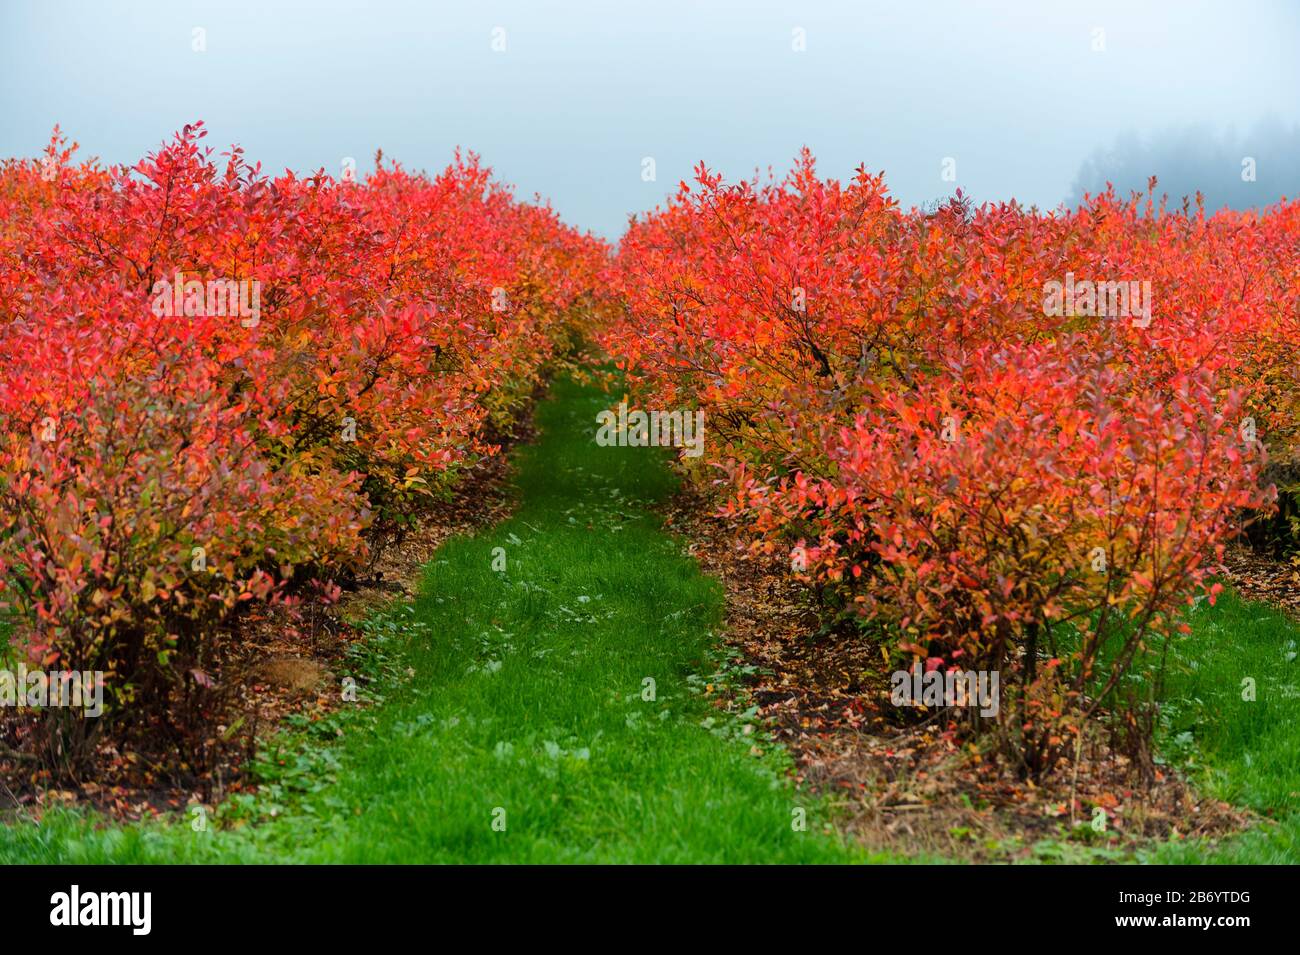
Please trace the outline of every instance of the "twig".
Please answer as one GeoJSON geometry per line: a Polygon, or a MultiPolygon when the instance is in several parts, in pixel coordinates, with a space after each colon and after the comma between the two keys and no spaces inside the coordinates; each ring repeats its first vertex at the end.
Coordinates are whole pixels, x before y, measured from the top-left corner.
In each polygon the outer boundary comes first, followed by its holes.
{"type": "Polygon", "coordinates": [[[1082,723],[1080,723],[1076,733],[1076,745],[1070,801],[1071,811],[1071,825],[1074,826],[1077,822],[1076,815],[1076,797],[1082,734],[1082,723]]]}
{"type": "Polygon", "coordinates": [[[36,755],[22,752],[14,749],[5,743],[0,742],[0,755],[18,762],[35,763],[40,760],[36,755]]]}

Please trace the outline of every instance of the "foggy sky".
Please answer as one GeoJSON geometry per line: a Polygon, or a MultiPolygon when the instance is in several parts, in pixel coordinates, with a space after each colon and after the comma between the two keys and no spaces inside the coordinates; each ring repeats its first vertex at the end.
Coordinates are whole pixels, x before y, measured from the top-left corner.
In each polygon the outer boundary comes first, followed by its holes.
{"type": "MultiPolygon", "coordinates": [[[[1115,146],[1194,128],[1222,154],[1199,175],[1240,179],[1237,151],[1256,128],[1290,128],[1300,120],[1300,4],[1284,2],[905,2],[542,2],[301,2],[91,2],[7,0],[0,4],[0,155],[37,155],[55,122],[104,162],[134,162],[188,122],[203,118],[217,148],[237,141],[270,171],[323,169],[337,175],[346,156],[367,170],[376,147],[412,168],[438,169],[458,143],[476,151],[525,197],[541,192],[569,222],[615,238],[631,213],[658,204],[700,160],[734,178],[771,166],[784,170],[803,144],[812,148],[824,174],[847,178],[859,163],[885,172],[893,193],[908,206],[948,194],[958,187],[977,200],[1009,198],[1053,208],[1124,150],[1115,146]],[[956,182],[941,179],[945,157],[955,159],[956,182]],[[206,52],[193,50],[195,27],[205,31],[206,52]],[[654,158],[656,181],[642,179],[645,158],[654,158]]],[[[1275,187],[1261,169],[1256,194],[1275,187]]]]}
{"type": "Polygon", "coordinates": [[[1083,162],[1068,201],[1073,206],[1087,194],[1097,194],[1110,182],[1121,195],[1147,191],[1149,177],[1156,177],[1155,196],[1168,196],[1170,210],[1179,208],[1186,197],[1192,205],[1199,191],[1207,213],[1225,207],[1243,209],[1270,205],[1282,196],[1293,198],[1300,196],[1300,124],[1285,124],[1270,118],[1242,131],[1231,128],[1219,131],[1203,126],[1165,129],[1148,138],[1128,133],[1109,146],[1101,148],[1083,162]]]}

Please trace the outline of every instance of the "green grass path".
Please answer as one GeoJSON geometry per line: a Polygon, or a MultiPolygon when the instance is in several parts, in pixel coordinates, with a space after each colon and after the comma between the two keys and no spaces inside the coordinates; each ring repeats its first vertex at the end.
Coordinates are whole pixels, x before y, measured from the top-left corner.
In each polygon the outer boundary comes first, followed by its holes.
{"type": "Polygon", "coordinates": [[[1162,711],[1162,731],[1158,740],[1165,758],[1179,766],[1205,794],[1255,811],[1265,823],[1208,850],[1195,844],[1169,843],[1146,856],[1150,861],[1174,863],[1299,863],[1300,851],[1300,628],[1276,608],[1243,600],[1226,590],[1213,608],[1203,601],[1187,618],[1193,632],[1174,645],[1162,711]]]}
{"type": "Polygon", "coordinates": [[[50,815],[42,825],[0,826],[0,861],[607,862],[846,862],[861,856],[824,832],[818,804],[796,793],[783,772],[782,754],[759,746],[740,718],[722,713],[703,699],[722,611],[722,595],[648,510],[674,488],[662,451],[596,446],[593,434],[603,395],[565,381],[539,409],[540,439],[516,453],[520,504],[514,516],[497,527],[446,542],[426,568],[420,598],[372,627],[389,645],[404,680],[386,691],[383,703],[292,734],[269,761],[263,794],[223,808],[220,821],[197,833],[187,821],[94,830],[77,815],[50,815]],[[807,813],[806,832],[793,828],[797,808],[807,813]]]}

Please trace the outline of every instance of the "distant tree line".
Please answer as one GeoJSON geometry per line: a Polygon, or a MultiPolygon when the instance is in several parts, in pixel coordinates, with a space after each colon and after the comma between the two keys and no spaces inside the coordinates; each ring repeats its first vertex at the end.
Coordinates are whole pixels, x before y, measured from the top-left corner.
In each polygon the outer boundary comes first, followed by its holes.
{"type": "Polygon", "coordinates": [[[1153,139],[1145,139],[1132,132],[1119,137],[1113,146],[1101,148],[1082,163],[1068,201],[1071,207],[1081,202],[1085,193],[1095,194],[1103,190],[1110,181],[1121,195],[1134,191],[1145,192],[1150,176],[1157,176],[1156,193],[1168,195],[1171,207],[1180,205],[1184,196],[1193,201],[1197,191],[1203,194],[1207,213],[1225,207],[1244,209],[1269,206],[1283,198],[1300,197],[1300,125],[1266,119],[1242,135],[1232,130],[1220,132],[1199,126],[1168,130],[1153,139]]]}

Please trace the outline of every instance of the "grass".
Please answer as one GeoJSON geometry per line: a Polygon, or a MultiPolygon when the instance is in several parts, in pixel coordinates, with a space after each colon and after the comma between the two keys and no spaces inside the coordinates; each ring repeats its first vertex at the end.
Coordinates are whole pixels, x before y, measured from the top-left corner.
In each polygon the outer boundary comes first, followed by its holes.
{"type": "Polygon", "coordinates": [[[1246,602],[1226,590],[1213,608],[1203,601],[1189,616],[1192,633],[1175,644],[1162,711],[1161,750],[1169,760],[1180,764],[1205,794],[1252,809],[1271,822],[1215,847],[1172,843],[1149,855],[1150,861],[1173,862],[1262,863],[1300,862],[1300,662],[1297,657],[1300,628],[1281,612],[1263,604],[1246,602]],[[1246,680],[1254,681],[1254,700],[1248,697],[1246,680]]]}
{"type": "Polygon", "coordinates": [[[649,449],[599,448],[592,439],[602,395],[562,381],[538,411],[542,439],[518,454],[519,510],[499,527],[447,542],[428,566],[417,602],[374,620],[366,657],[357,661],[385,696],[380,704],[291,729],[261,763],[262,792],[230,800],[202,832],[194,815],[166,824],[97,827],[87,816],[66,811],[0,828],[0,862],[284,861],[289,862],[841,862],[864,858],[827,831],[822,807],[788,783],[786,758],[739,715],[728,715],[705,700],[721,662],[714,654],[723,596],[648,510],[674,489],[666,463],[649,449]],[[805,831],[791,824],[806,813],[805,831]]]}
{"type": "MultiPolygon", "coordinates": [[[[374,617],[352,667],[375,705],[342,710],[317,723],[296,720],[274,739],[256,768],[261,790],[228,799],[201,832],[192,813],[169,822],[114,827],[80,812],[62,811],[0,827],[0,862],[798,862],[909,861],[867,856],[836,837],[821,803],[790,786],[785,752],[766,743],[746,712],[723,712],[706,699],[729,680],[728,662],[716,650],[723,595],[662,529],[651,508],[674,490],[670,471],[652,449],[598,448],[591,439],[602,396],[563,381],[539,410],[542,439],[518,453],[519,510],[499,527],[446,542],[427,569],[418,601],[374,617]],[[795,810],[807,812],[806,832],[791,828],[795,810]]],[[[1138,861],[1252,863],[1300,860],[1300,629],[1277,611],[1224,594],[1214,608],[1203,602],[1189,615],[1192,633],[1176,642],[1169,665],[1159,742],[1161,752],[1212,795],[1251,808],[1270,821],[1217,845],[1172,842],[1138,854],[1138,861]],[[1245,678],[1255,680],[1255,700],[1241,698],[1245,678]]],[[[1115,853],[1061,854],[1061,860],[1115,861],[1115,853]]],[[[1045,841],[1039,859],[1051,860],[1053,847],[1045,841]]]]}

